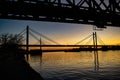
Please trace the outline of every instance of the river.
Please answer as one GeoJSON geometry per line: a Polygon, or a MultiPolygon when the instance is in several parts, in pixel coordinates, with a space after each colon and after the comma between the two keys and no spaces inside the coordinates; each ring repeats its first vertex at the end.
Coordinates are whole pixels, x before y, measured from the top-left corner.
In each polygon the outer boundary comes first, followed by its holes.
{"type": "Polygon", "coordinates": [[[44,52],[41,56],[39,55],[29,55],[29,59],[28,61],[31,67],[39,73],[40,73],[42,77],[46,80],[120,80],[120,51],[100,51],[96,52],[92,51],[93,52],[86,51],[82,51],[80,52],[44,52]]]}

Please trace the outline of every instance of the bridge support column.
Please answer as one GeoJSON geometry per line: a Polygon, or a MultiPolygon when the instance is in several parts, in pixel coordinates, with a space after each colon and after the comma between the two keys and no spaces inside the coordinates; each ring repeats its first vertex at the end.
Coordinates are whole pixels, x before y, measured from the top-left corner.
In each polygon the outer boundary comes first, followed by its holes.
{"type": "Polygon", "coordinates": [[[27,60],[28,60],[29,48],[29,26],[27,26],[26,29],[26,53],[27,51],[26,56],[27,60]]]}
{"type": "Polygon", "coordinates": [[[97,47],[97,33],[95,32],[93,32],[93,42],[94,48],[96,51],[97,47]]]}

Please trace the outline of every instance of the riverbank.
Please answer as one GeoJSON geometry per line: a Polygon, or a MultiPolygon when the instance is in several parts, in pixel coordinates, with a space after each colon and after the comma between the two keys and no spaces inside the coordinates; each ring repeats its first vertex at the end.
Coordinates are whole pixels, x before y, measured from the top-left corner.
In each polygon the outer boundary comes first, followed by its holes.
{"type": "Polygon", "coordinates": [[[24,55],[24,53],[21,53],[20,50],[15,50],[17,49],[12,50],[10,49],[8,50],[4,49],[0,49],[0,79],[3,80],[44,80],[40,74],[35,71],[35,70],[31,68],[29,64],[26,62],[24,55]]]}

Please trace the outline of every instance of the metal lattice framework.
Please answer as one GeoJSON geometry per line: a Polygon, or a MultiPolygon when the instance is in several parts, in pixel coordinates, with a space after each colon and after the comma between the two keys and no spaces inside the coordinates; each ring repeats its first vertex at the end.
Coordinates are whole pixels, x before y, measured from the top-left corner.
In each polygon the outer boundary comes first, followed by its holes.
{"type": "Polygon", "coordinates": [[[115,26],[120,27],[120,0],[0,0],[0,18],[5,19],[11,19],[28,20],[46,21],[60,22],[75,23],[86,24],[90,24],[95,25],[98,27],[102,28],[105,26],[115,26]]]}

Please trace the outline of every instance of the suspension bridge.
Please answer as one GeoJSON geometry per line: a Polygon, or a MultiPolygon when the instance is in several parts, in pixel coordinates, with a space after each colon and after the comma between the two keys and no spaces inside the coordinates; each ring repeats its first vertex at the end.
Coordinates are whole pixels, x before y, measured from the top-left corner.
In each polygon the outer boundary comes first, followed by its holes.
{"type": "Polygon", "coordinates": [[[3,19],[11,19],[24,20],[28,20],[45,21],[60,22],[73,23],[88,24],[95,25],[98,27],[103,28],[106,26],[113,26],[120,27],[120,0],[0,0],[0,18],[3,19]]]}
{"type": "Polygon", "coordinates": [[[83,49],[84,47],[85,50],[89,48],[89,50],[92,49],[90,50],[103,48],[106,49],[111,49],[115,48],[120,49],[120,46],[118,45],[105,45],[105,44],[102,40],[97,34],[98,33],[94,32],[83,39],[79,41],[74,44],[70,45],[64,45],[59,43],[44,35],[39,32],[38,32],[31,28],[30,29],[28,25],[26,28],[27,29],[25,29],[17,35],[19,36],[26,35],[25,44],[19,45],[21,47],[25,47],[27,51],[28,50],[29,52],[29,47],[41,47],[38,49],[41,49],[45,47],[50,47],[48,48],[52,47],[56,48],[54,47],[60,47],[58,48],[63,47],[69,47],[74,48],[78,47],[79,49],[83,49]],[[35,39],[37,39],[35,40],[39,43],[35,44],[31,44],[29,43],[30,39],[29,37],[31,36],[35,39]],[[46,40],[50,42],[47,44],[46,45],[44,41],[43,41],[43,37],[45,41],[46,40]],[[87,42],[83,44],[82,42],[86,42],[85,41],[87,42]],[[99,46],[98,44],[99,42],[99,46]]]}

